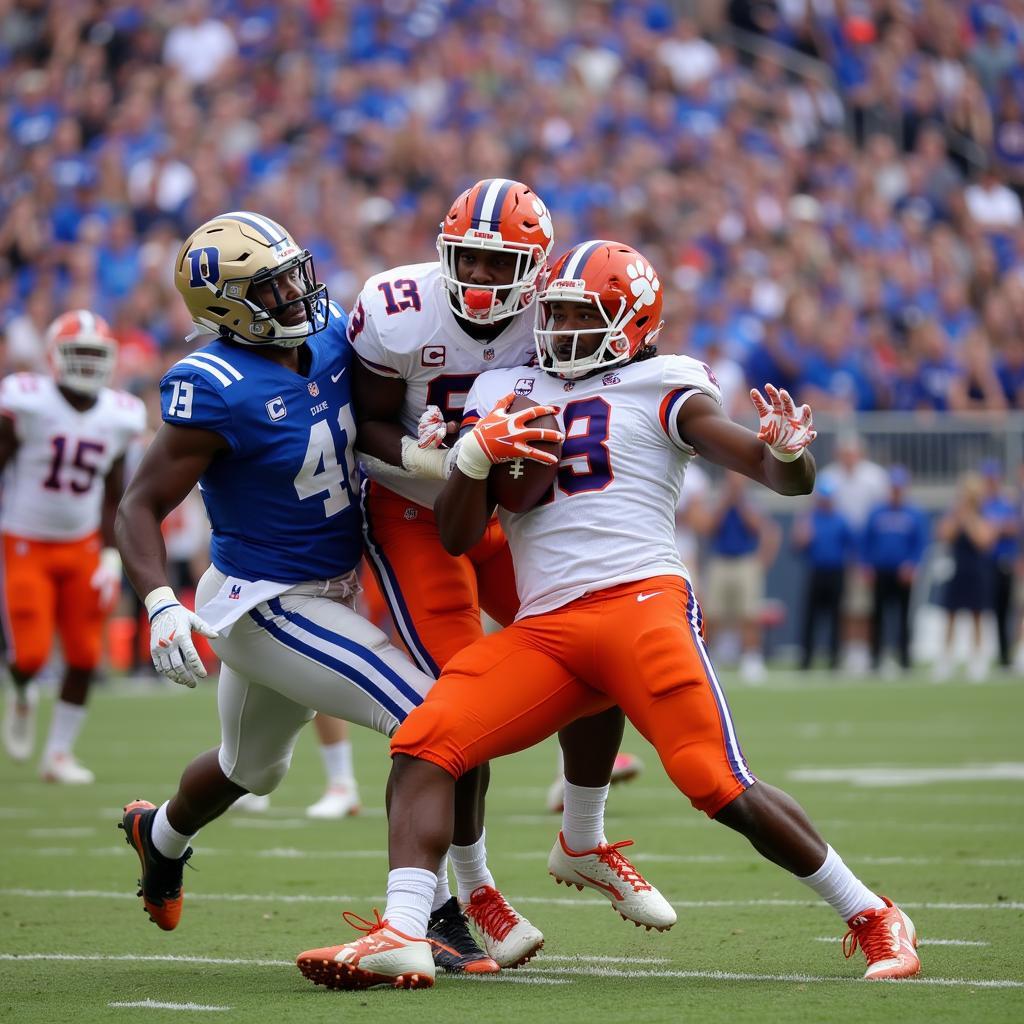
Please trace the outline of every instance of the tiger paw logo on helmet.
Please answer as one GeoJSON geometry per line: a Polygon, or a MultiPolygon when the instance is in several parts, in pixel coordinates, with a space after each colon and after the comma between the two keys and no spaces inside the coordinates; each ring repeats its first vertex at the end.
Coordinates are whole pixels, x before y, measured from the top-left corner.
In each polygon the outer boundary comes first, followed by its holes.
{"type": "Polygon", "coordinates": [[[660,288],[660,281],[651,266],[638,258],[635,263],[627,265],[626,272],[631,281],[630,287],[632,294],[636,297],[638,306],[645,306],[653,304],[655,300],[655,294],[660,288]]]}

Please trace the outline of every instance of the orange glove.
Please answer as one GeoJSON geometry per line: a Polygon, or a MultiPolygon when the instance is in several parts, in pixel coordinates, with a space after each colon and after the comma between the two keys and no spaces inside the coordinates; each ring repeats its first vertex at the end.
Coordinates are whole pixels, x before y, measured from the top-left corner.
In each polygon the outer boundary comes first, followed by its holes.
{"type": "Polygon", "coordinates": [[[559,409],[553,406],[533,406],[510,413],[508,409],[517,396],[511,393],[502,398],[486,416],[479,420],[472,430],[460,442],[456,465],[463,474],[473,479],[485,479],[493,464],[524,458],[551,465],[559,461],[557,456],[531,446],[529,442],[543,441],[561,443],[564,439],[563,433],[552,429],[526,426],[530,421],[548,414],[555,415],[559,409]]]}

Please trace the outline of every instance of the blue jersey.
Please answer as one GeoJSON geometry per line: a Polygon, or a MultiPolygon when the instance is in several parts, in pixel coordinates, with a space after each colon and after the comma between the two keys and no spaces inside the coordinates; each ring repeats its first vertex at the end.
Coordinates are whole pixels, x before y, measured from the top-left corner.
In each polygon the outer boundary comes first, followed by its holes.
{"type": "Polygon", "coordinates": [[[244,579],[290,583],[333,578],[355,568],[363,551],[354,454],[355,428],[350,395],[352,351],[346,337],[347,316],[333,306],[329,326],[307,340],[312,357],[308,376],[300,375],[244,346],[216,340],[177,362],[160,381],[163,421],[174,426],[203,428],[221,434],[230,448],[216,455],[200,479],[200,488],[212,526],[211,562],[223,573],[244,579]]]}

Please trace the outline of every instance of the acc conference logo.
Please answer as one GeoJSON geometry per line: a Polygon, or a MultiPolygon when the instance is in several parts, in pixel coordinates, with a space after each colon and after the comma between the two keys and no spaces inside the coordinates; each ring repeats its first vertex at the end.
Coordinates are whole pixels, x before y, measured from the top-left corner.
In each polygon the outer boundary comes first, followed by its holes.
{"type": "Polygon", "coordinates": [[[276,421],[284,418],[287,414],[285,404],[281,396],[277,396],[266,403],[266,409],[271,420],[276,421]]]}

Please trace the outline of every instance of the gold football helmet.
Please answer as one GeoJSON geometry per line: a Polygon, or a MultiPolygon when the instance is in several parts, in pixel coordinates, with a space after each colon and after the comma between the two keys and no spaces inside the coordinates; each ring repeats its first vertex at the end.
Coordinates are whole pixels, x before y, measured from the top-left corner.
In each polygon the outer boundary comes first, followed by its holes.
{"type": "Polygon", "coordinates": [[[183,297],[195,325],[238,343],[257,346],[295,347],[327,325],[329,314],[326,286],[317,282],[310,252],[299,248],[289,232],[267,217],[245,211],[224,213],[201,225],[183,244],[175,264],[175,285],[183,297]]]}

